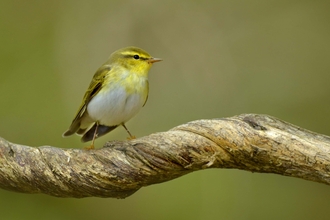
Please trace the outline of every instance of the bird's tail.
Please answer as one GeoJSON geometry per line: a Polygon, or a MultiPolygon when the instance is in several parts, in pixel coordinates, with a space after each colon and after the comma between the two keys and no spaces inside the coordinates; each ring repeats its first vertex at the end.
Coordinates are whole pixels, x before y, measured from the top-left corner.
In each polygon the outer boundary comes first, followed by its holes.
{"type": "Polygon", "coordinates": [[[95,133],[95,131],[97,128],[96,135],[97,133],[96,138],[100,137],[104,135],[118,127],[118,125],[112,126],[98,125],[98,127],[96,123],[82,136],[81,141],[83,142],[87,142],[93,140],[94,135],[95,133]]]}

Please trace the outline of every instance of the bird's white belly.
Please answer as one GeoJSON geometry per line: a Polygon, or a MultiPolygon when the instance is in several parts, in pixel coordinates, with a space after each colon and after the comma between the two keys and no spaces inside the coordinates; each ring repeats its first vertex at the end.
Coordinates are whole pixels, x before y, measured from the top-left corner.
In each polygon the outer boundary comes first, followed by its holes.
{"type": "Polygon", "coordinates": [[[134,116],[142,107],[144,103],[146,98],[141,95],[135,93],[127,95],[127,93],[124,87],[118,87],[102,93],[98,93],[89,103],[87,107],[87,111],[90,117],[94,120],[99,122],[100,124],[109,126],[118,125],[126,122],[134,116]]]}

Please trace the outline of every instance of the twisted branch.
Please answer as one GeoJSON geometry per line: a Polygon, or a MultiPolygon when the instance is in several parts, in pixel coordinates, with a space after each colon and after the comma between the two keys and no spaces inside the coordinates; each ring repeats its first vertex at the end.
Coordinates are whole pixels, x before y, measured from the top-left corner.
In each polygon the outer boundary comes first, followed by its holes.
{"type": "Polygon", "coordinates": [[[107,197],[124,198],[131,195],[142,187],[171,180],[194,171],[209,168],[233,168],[256,172],[273,173],[305,179],[330,185],[330,137],[308,131],[270,116],[250,114],[246,114],[227,118],[195,121],[175,127],[169,131],[154,134],[130,141],[115,141],[107,142],[103,148],[94,150],[72,149],[63,149],[46,146],[35,148],[11,143],[0,138],[0,187],[3,189],[27,193],[41,193],[61,197],[107,197]]]}

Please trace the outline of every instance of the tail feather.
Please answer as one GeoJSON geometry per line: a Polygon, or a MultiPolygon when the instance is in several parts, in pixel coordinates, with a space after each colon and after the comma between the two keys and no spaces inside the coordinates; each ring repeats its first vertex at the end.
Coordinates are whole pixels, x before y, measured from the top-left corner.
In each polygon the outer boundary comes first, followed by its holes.
{"type": "Polygon", "coordinates": [[[75,132],[77,133],[75,134],[79,135],[83,135],[86,131],[88,128],[81,129],[81,128],[75,132]]]}
{"type": "Polygon", "coordinates": [[[80,122],[78,123],[79,122],[74,122],[70,125],[69,129],[62,134],[62,137],[67,137],[72,135],[75,134],[80,127],[80,122]]]}
{"type": "Polygon", "coordinates": [[[104,135],[118,127],[118,125],[112,126],[98,125],[98,127],[96,123],[82,136],[81,141],[83,142],[87,142],[93,140],[94,135],[95,131],[96,127],[97,129],[97,134],[96,138],[100,137],[104,135]]]}
{"type": "Polygon", "coordinates": [[[65,131],[62,135],[62,137],[67,137],[72,135],[76,132],[74,131],[73,131],[69,129],[70,130],[65,131]]]}

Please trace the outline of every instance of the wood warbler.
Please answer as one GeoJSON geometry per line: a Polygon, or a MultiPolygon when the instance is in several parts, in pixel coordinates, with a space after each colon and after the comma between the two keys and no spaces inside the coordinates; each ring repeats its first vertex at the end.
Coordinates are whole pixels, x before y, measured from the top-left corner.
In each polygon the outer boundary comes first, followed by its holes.
{"type": "Polygon", "coordinates": [[[93,149],[95,139],[113,130],[121,124],[128,133],[130,138],[134,138],[124,124],[133,117],[145,104],[147,100],[149,88],[148,81],[148,73],[153,63],[161,61],[161,59],[152,57],[145,51],[136,47],[127,47],[118,50],[111,54],[110,58],[96,71],[88,88],[84,96],[81,104],[68,130],[62,135],[65,137],[75,134],[82,135],[82,142],[93,141],[89,148],[93,149]]]}

